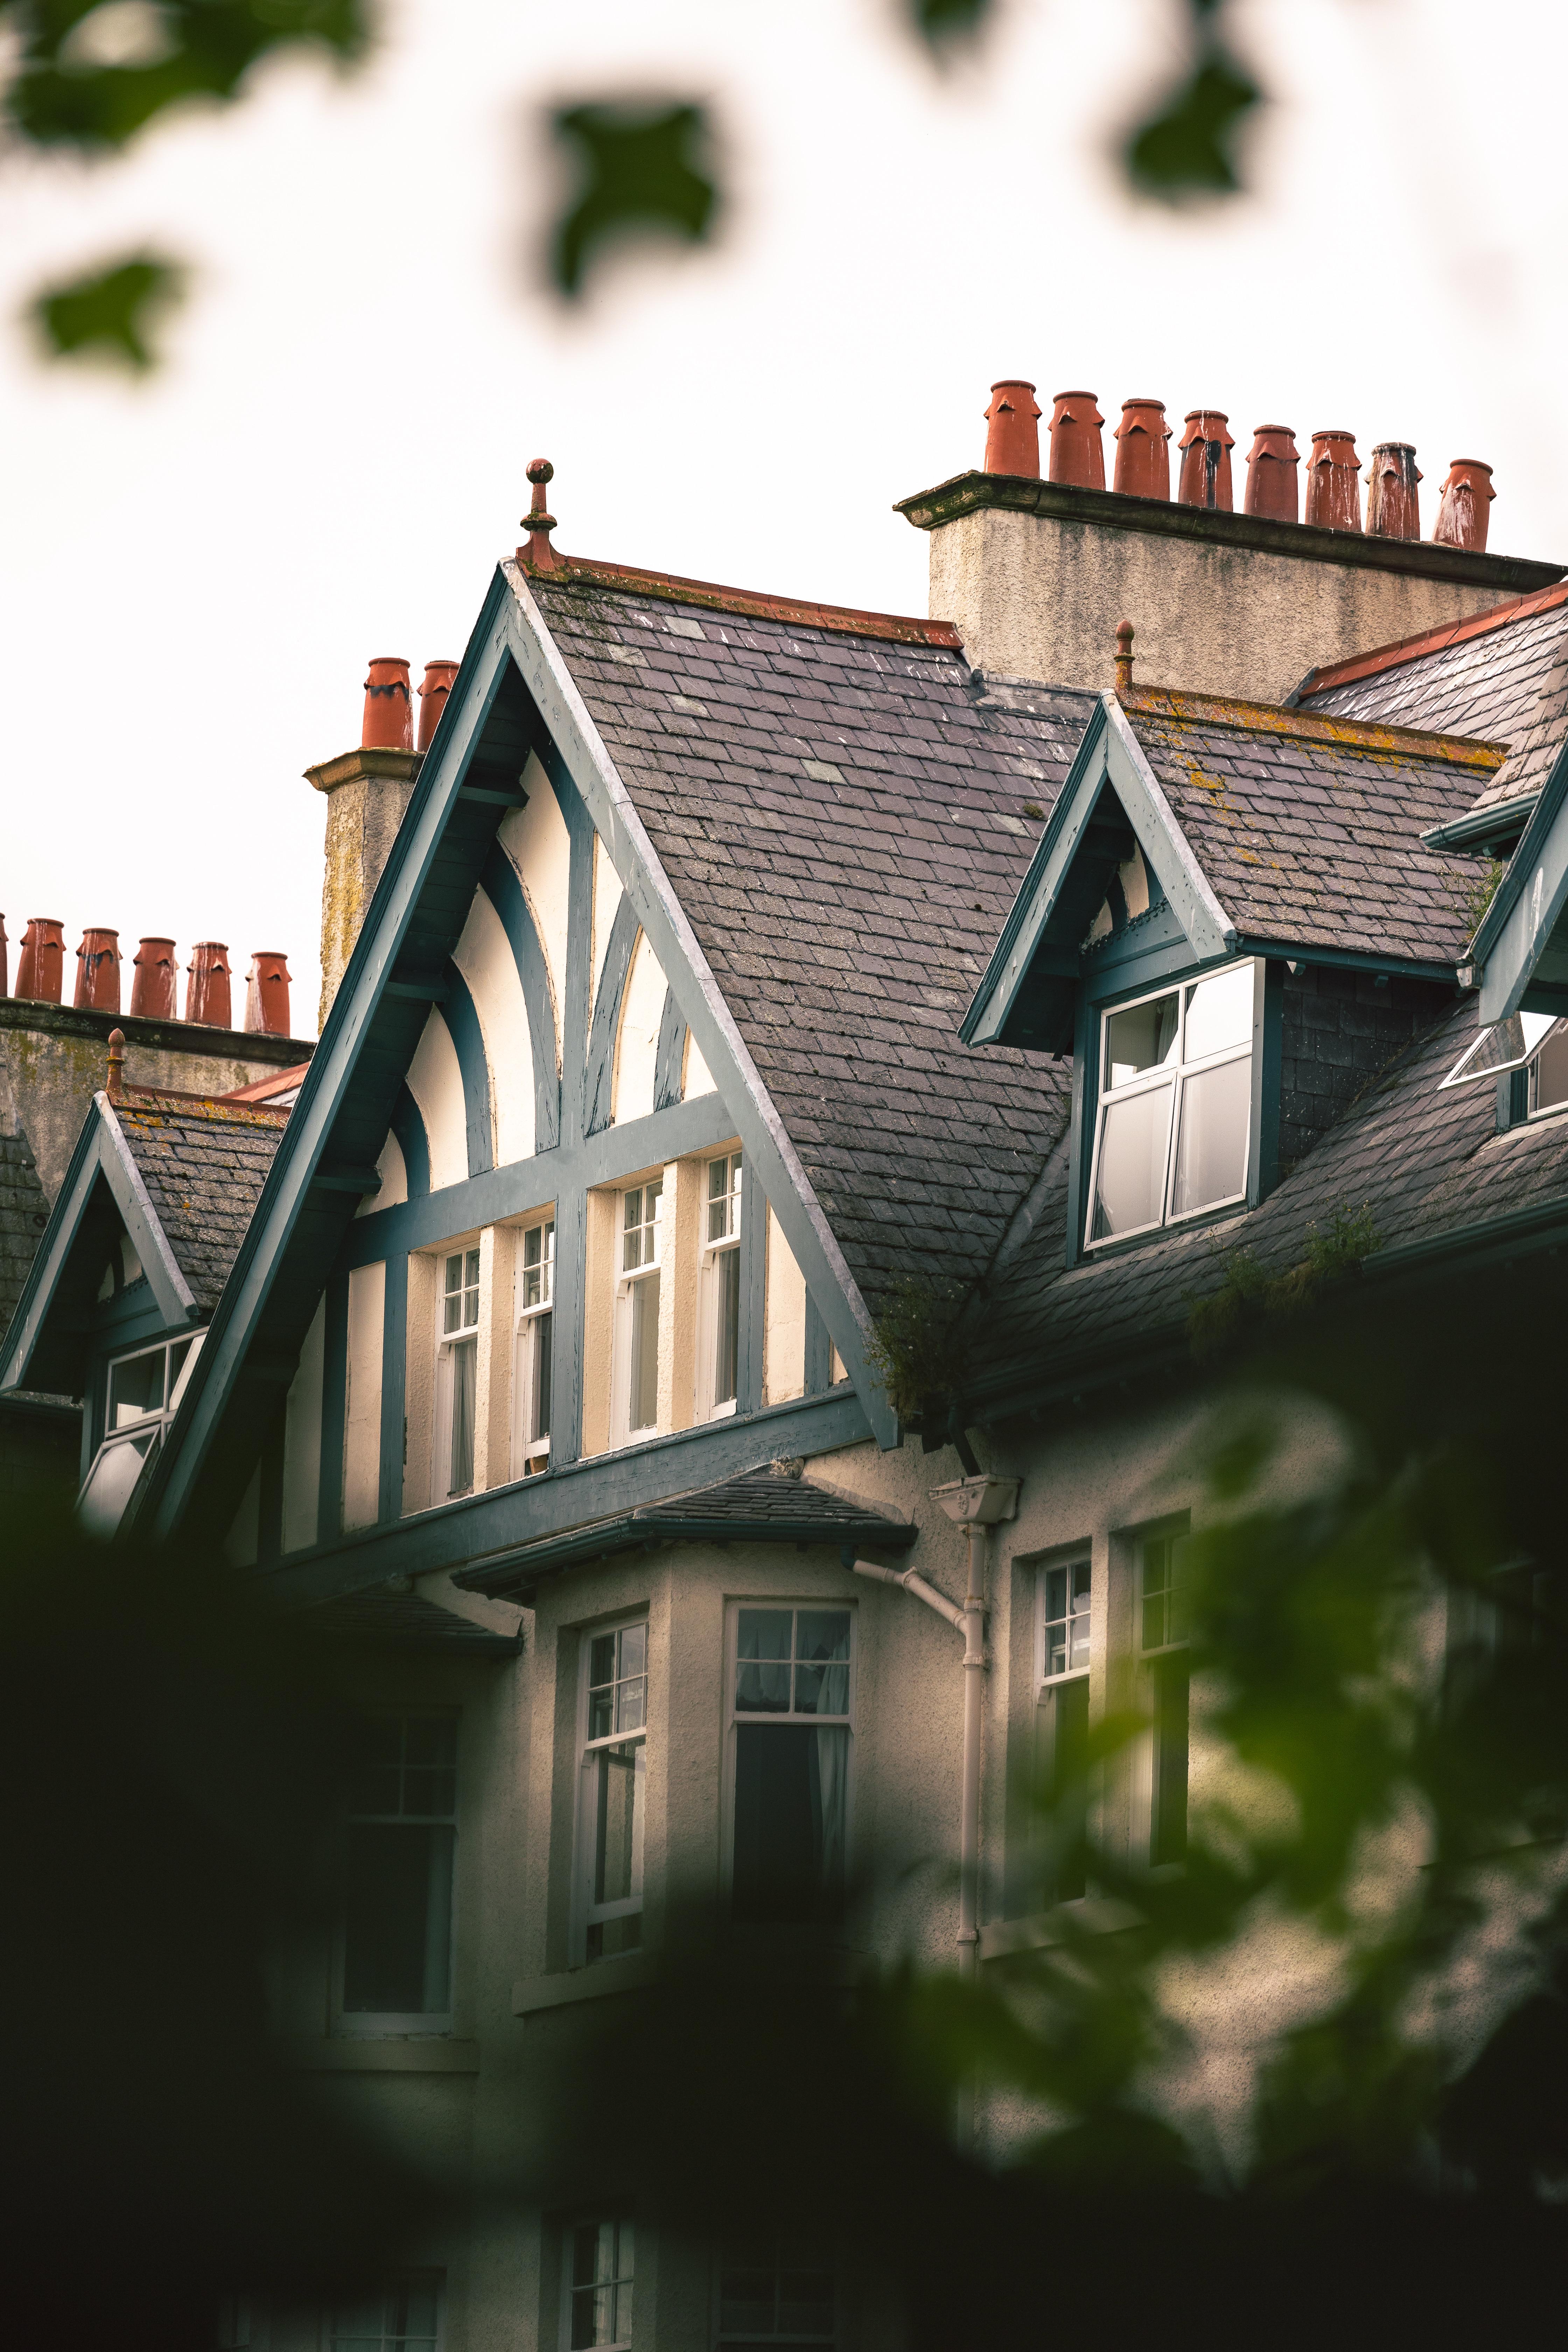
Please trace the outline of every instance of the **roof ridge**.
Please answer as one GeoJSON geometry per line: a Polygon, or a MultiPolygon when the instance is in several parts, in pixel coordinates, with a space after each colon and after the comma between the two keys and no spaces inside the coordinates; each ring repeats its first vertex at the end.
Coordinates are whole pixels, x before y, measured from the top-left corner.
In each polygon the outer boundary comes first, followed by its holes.
{"type": "Polygon", "coordinates": [[[136,1110],[158,1111],[166,1108],[184,1117],[200,1117],[216,1124],[257,1125],[280,1129],[288,1123],[289,1110],[230,1097],[136,1086],[122,1086],[113,1104],[117,1111],[136,1110]]]}
{"type": "Polygon", "coordinates": [[[757,617],[907,643],[924,643],[945,650],[963,651],[963,638],[952,622],[847,608],[661,573],[595,559],[564,556],[562,566],[542,573],[521,565],[531,587],[581,583],[620,587],[633,593],[757,617]]]}
{"type": "Polygon", "coordinates": [[[1118,691],[1117,700],[1131,715],[1168,715],[1250,731],[1314,741],[1334,741],[1369,749],[1405,751],[1493,773],[1504,763],[1509,747],[1494,740],[1347,719],[1293,708],[1187,692],[1175,687],[1137,686],[1118,691]]]}
{"type": "Polygon", "coordinates": [[[1359,656],[1312,669],[1295,691],[1301,698],[1407,664],[1426,655],[1481,635],[1568,602],[1568,579],[1521,597],[1510,599],[1485,612],[1374,647],[1359,656]]]}

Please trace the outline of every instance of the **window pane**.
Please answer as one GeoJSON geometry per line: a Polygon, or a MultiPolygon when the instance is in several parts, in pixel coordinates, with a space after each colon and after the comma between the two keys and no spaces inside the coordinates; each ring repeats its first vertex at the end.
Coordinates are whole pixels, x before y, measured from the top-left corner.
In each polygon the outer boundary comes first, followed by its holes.
{"type": "Polygon", "coordinates": [[[1114,1089],[1143,1071],[1176,1060],[1178,1039],[1178,992],[1109,1015],[1105,1029],[1105,1069],[1101,1087],[1114,1089]]]}
{"type": "Polygon", "coordinates": [[[592,1900],[595,1906],[629,1899],[637,1890],[641,1875],[645,1748],[641,1741],[595,1750],[589,1761],[594,1780],[595,1848],[592,1900]]]}
{"type": "Polygon", "coordinates": [[[841,1908],[845,1877],[848,1730],[800,1725],[742,1725],[737,1727],[732,1905],[737,1920],[769,1923],[831,1919],[841,1908]]]}
{"type": "Polygon", "coordinates": [[[1184,1061],[1193,1061],[1250,1040],[1253,1026],[1254,971],[1250,963],[1218,973],[1188,988],[1186,1026],[1183,1053],[1184,1061]]]}
{"type": "Polygon", "coordinates": [[[1142,1583],[1142,1645],[1147,1652],[1185,1640],[1188,1632],[1185,1589],[1184,1559],[1189,1538],[1179,1536],[1151,1538],[1143,1545],[1142,1583]]]}
{"type": "Polygon", "coordinates": [[[1044,1596],[1044,1675],[1047,1677],[1086,1669],[1089,1662],[1091,1565],[1086,1561],[1046,1571],[1044,1596]]]}
{"type": "Polygon", "coordinates": [[[389,2347],[433,2344],[437,2335],[437,2291],[434,2280],[414,2280],[398,2283],[389,2295],[388,2326],[389,2347]]]}
{"type": "Polygon", "coordinates": [[[1098,1240],[1137,1230],[1158,1221],[1162,1214],[1167,1144],[1173,1088],[1167,1084],[1107,1105],[1102,1111],[1102,1130],[1096,1184],[1092,1237],[1098,1240]]]}
{"type": "Polygon", "coordinates": [[[738,1661],[735,1706],[738,1712],[788,1713],[790,1708],[793,1612],[742,1609],[739,1612],[738,1661]]]}
{"type": "Polygon", "coordinates": [[[162,1347],[120,1361],[110,1367],[107,1425],[110,1430],[123,1428],[148,1414],[162,1412],[164,1397],[165,1350],[162,1347]]]}
{"type": "Polygon", "coordinates": [[[454,1342],[451,1349],[451,1403],[449,1496],[467,1494],[473,1486],[476,1381],[477,1376],[477,1342],[471,1339],[454,1342]]]}
{"type": "Polygon", "coordinates": [[[454,1717],[412,1717],[405,1722],[405,1764],[402,1810],[405,1815],[449,1817],[455,1809],[457,1724],[454,1717]]]}
{"type": "Polygon", "coordinates": [[[1048,1782],[1050,1803],[1051,1849],[1047,1870],[1049,1899],[1059,1902],[1077,1900],[1087,1892],[1087,1786],[1086,1754],[1089,1723],[1089,1677],[1084,1675],[1058,1685],[1047,1695],[1048,1782]]]}
{"type": "Polygon", "coordinates": [[[532,1328],[533,1360],[530,1438],[535,1440],[550,1436],[552,1422],[552,1313],[546,1312],[536,1318],[532,1328]]]}
{"type": "Polygon", "coordinates": [[[714,1377],[712,1402],[715,1406],[736,1401],[738,1393],[738,1346],[740,1285],[740,1249],[731,1247],[720,1253],[712,1262],[715,1307],[714,1377]]]}
{"type": "Polygon", "coordinates": [[[1531,1109],[1540,1111],[1568,1100],[1568,1023],[1559,1023],[1542,1046],[1531,1067],[1531,1109]]]}
{"type": "Polygon", "coordinates": [[[1186,1853],[1189,1714],[1189,1672],[1186,1654],[1177,1651],[1159,1660],[1152,1671],[1153,1711],[1153,1780],[1150,1857],[1154,1864],[1181,1862],[1186,1853]]]}
{"type": "Polygon", "coordinates": [[[349,1831],[344,1929],[343,2009],[355,2013],[427,2014],[447,2012],[450,2006],[450,1916],[455,1832],[449,1825],[353,1824],[349,1831]]]}
{"type": "Polygon", "coordinates": [[[795,1703],[797,1714],[822,1716],[843,1716],[848,1714],[850,1625],[848,1612],[802,1611],[797,1612],[795,1703]]]}
{"type": "Polygon", "coordinates": [[[1184,1082],[1172,1209],[1173,1215],[1187,1213],[1246,1192],[1252,1060],[1247,1055],[1189,1076],[1184,1082]]]}
{"type": "Polygon", "coordinates": [[[658,1415],[658,1335],[661,1276],[657,1272],[642,1277],[632,1288],[630,1307],[630,1341],[628,1429],[635,1432],[656,1427],[658,1415]]]}
{"type": "Polygon", "coordinates": [[[1488,1026],[1477,1036],[1442,1083],[1446,1087],[1499,1074],[1524,1062],[1553,1024],[1552,1015],[1523,1013],[1488,1026]]]}
{"type": "Polygon", "coordinates": [[[355,1813],[384,1816],[399,1814],[401,1808],[402,1723],[395,1717],[372,1717],[354,1726],[353,1766],[348,1799],[355,1813]]]}

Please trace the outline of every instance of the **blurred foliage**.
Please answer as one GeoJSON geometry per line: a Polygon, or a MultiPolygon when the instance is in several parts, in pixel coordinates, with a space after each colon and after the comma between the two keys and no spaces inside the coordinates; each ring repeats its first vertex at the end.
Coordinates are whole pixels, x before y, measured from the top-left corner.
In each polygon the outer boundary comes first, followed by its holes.
{"type": "Polygon", "coordinates": [[[705,160],[710,130],[706,110],[694,104],[605,103],[558,109],[551,118],[552,136],[578,165],[580,186],[555,229],[551,252],[551,273],[557,289],[570,298],[581,294],[586,269],[604,249],[629,236],[651,234],[700,243],[710,234],[719,197],[705,160]]]}
{"type": "Polygon", "coordinates": [[[1193,54],[1189,70],[1150,117],[1128,132],[1123,150],[1124,171],[1135,190],[1167,202],[1195,196],[1236,194],[1242,184],[1235,152],[1236,134],[1264,96],[1260,87],[1220,39],[1215,22],[1224,0],[1184,0],[1192,20],[1193,54]]]}
{"type": "Polygon", "coordinates": [[[1370,1205],[1363,1202],[1358,1210],[1342,1202],[1333,1209],[1325,1230],[1314,1219],[1306,1229],[1306,1255],[1279,1276],[1268,1276],[1249,1246],[1233,1249],[1225,1255],[1223,1281],[1215,1290],[1191,1301],[1186,1320],[1194,1358],[1205,1362],[1230,1346],[1256,1318],[1285,1316],[1315,1305],[1327,1288],[1354,1275],[1382,1243],[1370,1205]]]}
{"type": "Polygon", "coordinates": [[[952,44],[974,39],[993,14],[994,0],[905,0],[909,20],[916,34],[940,54],[952,44]]]}
{"type": "Polygon", "coordinates": [[[157,362],[156,333],[160,322],[179,301],[186,276],[180,265],[151,254],[141,254],[58,287],[43,289],[34,299],[31,316],[44,345],[56,355],[106,361],[144,373],[157,362]]]}

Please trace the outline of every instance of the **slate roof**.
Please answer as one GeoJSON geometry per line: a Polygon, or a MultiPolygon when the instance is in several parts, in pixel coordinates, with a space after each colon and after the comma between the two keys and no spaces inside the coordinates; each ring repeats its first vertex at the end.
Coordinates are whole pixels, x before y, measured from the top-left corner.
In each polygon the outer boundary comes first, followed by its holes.
{"type": "Polygon", "coordinates": [[[1230,1253],[1246,1247],[1268,1275],[1277,1276],[1304,1259],[1313,1223],[1326,1233],[1338,1212],[1370,1208],[1380,1247],[1418,1243],[1561,1197],[1568,1213],[1568,1116],[1550,1117],[1496,1132],[1496,1088],[1486,1082],[1441,1091],[1439,1083],[1477,1034],[1474,998],[1465,997],[1417,1037],[1260,1207],[1205,1227],[1165,1234],[1068,1271],[1065,1265],[1068,1153],[1059,1149],[1032,1205],[1032,1215],[986,1286],[973,1321],[982,1337],[972,1374],[974,1395],[1072,1376],[1074,1368],[1131,1363],[1129,1346],[1163,1338],[1184,1349],[1189,1307],[1222,1286],[1230,1253]]]}
{"type": "Polygon", "coordinates": [[[174,1255],[202,1309],[210,1315],[234,1263],[287,1121],[287,1113],[216,1098],[136,1089],[112,1108],[174,1255]]]}
{"type": "Polygon", "coordinates": [[[1419,832],[1464,814],[1501,758],[1496,747],[1403,730],[1348,724],[1288,710],[1145,688],[1121,696],[1130,723],[1215,894],[1241,933],[1256,940],[1453,963],[1462,959],[1472,926],[1466,906],[1475,884],[1474,861],[1426,849],[1419,832]]]}
{"type": "Polygon", "coordinates": [[[501,1661],[517,1656],[522,1646],[521,1636],[495,1633],[415,1593],[399,1593],[382,1589],[337,1597],[310,1612],[310,1622],[324,1637],[363,1647],[431,1650],[501,1661]]]}
{"type": "Polygon", "coordinates": [[[8,1327],[49,1217],[49,1204],[38,1178],[33,1155],[24,1136],[0,1136],[0,1334],[8,1327]]]}
{"type": "Polygon", "coordinates": [[[1473,734],[1506,742],[1511,756],[1476,798],[1477,809],[1489,808],[1539,790],[1568,732],[1568,582],[1469,621],[1385,648],[1311,676],[1300,689],[1302,708],[1349,717],[1473,734]]]}
{"type": "Polygon", "coordinates": [[[871,1311],[900,1272],[968,1281],[982,1271],[1066,1116],[1070,1071],[1007,1048],[963,1049],[957,1026],[1017,889],[1094,702],[1087,692],[984,680],[933,625],[831,621],[726,610],[580,574],[563,583],[534,574],[529,583],[666,869],[871,1311]]]}
{"type": "Polygon", "coordinates": [[[884,1551],[908,1549],[918,1528],[836,1494],[791,1471],[770,1467],[579,1528],[537,1539],[457,1574],[454,1583],[498,1598],[525,1601],[542,1578],[579,1563],[676,1540],[725,1542],[738,1540],[841,1546],[850,1542],[884,1551]]]}

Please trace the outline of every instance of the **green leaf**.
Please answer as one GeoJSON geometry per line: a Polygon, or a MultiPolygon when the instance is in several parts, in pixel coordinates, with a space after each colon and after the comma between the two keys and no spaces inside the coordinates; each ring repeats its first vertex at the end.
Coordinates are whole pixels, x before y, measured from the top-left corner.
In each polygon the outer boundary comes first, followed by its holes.
{"type": "Polygon", "coordinates": [[[650,231],[698,244],[710,236],[718,202],[717,189],[702,165],[710,127],[705,110],[689,102],[662,107],[596,101],[557,110],[551,121],[557,144],[576,153],[582,173],[581,193],[557,224],[551,254],[551,273],[559,290],[574,299],[581,294],[587,272],[605,247],[629,235],[650,231]]]}
{"type": "Polygon", "coordinates": [[[9,32],[21,42],[17,68],[5,97],[5,112],[17,135],[34,146],[72,146],[88,152],[119,149],[166,108],[195,96],[231,101],[250,68],[270,51],[303,43],[317,47],[344,63],[357,61],[371,45],[374,0],[166,0],[157,7],[134,0],[15,0],[4,13],[9,32]]]}
{"type": "Polygon", "coordinates": [[[145,252],[78,279],[42,289],[30,302],[27,310],[50,356],[103,360],[144,374],[158,363],[155,332],[183,296],[187,274],[179,263],[145,252]]]}
{"type": "Polygon", "coordinates": [[[1246,115],[1261,100],[1262,92],[1250,75],[1216,43],[1205,43],[1190,78],[1173,93],[1162,110],[1133,132],[1126,144],[1124,163],[1134,186],[1167,201],[1194,193],[1234,194],[1241,184],[1232,152],[1233,139],[1246,115]]]}
{"type": "Polygon", "coordinates": [[[993,0],[905,0],[912,28],[930,47],[940,51],[955,43],[972,40],[981,32],[993,6],[993,0]]]}

